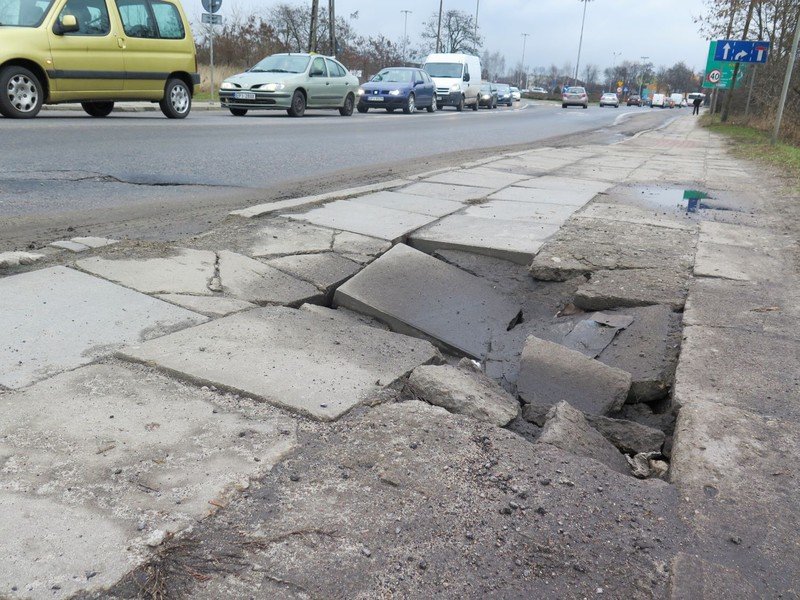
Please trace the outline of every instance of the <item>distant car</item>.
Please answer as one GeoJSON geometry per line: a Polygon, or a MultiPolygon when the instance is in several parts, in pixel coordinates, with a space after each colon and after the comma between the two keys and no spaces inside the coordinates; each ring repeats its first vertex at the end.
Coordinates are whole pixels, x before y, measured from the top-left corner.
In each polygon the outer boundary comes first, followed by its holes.
{"type": "Polygon", "coordinates": [[[599,104],[601,108],[605,106],[614,106],[615,108],[619,108],[619,100],[618,96],[614,93],[604,93],[601,97],[599,104]]]}
{"type": "Polygon", "coordinates": [[[358,100],[357,109],[359,113],[366,113],[372,108],[384,109],[388,112],[393,112],[398,109],[402,109],[404,113],[409,114],[423,108],[430,112],[437,110],[435,90],[435,85],[429,75],[423,69],[399,67],[384,68],[370,80],[358,89],[358,100]]]}
{"type": "Polygon", "coordinates": [[[516,87],[510,87],[511,91],[512,99],[515,103],[521,101],[521,91],[516,87]]]}
{"type": "Polygon", "coordinates": [[[508,84],[494,84],[497,91],[497,100],[498,104],[504,104],[509,107],[513,105],[513,100],[511,88],[508,84]]]}
{"type": "Polygon", "coordinates": [[[562,108],[566,109],[569,106],[581,106],[585,109],[588,109],[588,95],[584,87],[567,87],[562,96],[562,108]]]}
{"type": "Polygon", "coordinates": [[[681,93],[674,93],[669,96],[675,107],[679,108],[686,105],[685,103],[685,96],[681,93]]]}
{"type": "Polygon", "coordinates": [[[642,101],[641,97],[637,94],[633,94],[628,97],[627,102],[627,106],[642,106],[642,101]]]}
{"type": "Polygon", "coordinates": [[[546,95],[549,93],[544,88],[540,87],[535,87],[531,89],[530,88],[529,93],[540,95],[546,95]]]}
{"type": "Polygon", "coordinates": [[[492,109],[496,108],[498,105],[498,94],[497,89],[494,84],[490,84],[486,83],[481,86],[479,94],[479,106],[492,109]]]}
{"type": "Polygon", "coordinates": [[[656,108],[654,107],[666,108],[669,106],[668,99],[664,94],[657,93],[653,95],[650,104],[651,107],[656,108]]]}
{"type": "Polygon", "coordinates": [[[224,80],[221,85],[219,92],[221,106],[229,109],[234,116],[240,117],[246,115],[249,110],[286,110],[291,117],[302,117],[308,108],[331,109],[338,110],[342,116],[351,116],[354,110],[359,82],[343,65],[333,58],[307,53],[274,54],[262,60],[249,70],[224,80]]]}

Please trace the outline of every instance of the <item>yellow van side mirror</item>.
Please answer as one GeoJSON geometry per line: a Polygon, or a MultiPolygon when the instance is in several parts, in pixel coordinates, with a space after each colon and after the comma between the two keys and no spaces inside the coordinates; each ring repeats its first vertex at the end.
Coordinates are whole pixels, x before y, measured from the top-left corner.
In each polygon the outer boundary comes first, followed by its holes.
{"type": "Polygon", "coordinates": [[[77,19],[74,15],[68,14],[62,17],[59,22],[56,22],[54,29],[54,34],[61,35],[67,33],[79,32],[79,27],[77,19]]]}

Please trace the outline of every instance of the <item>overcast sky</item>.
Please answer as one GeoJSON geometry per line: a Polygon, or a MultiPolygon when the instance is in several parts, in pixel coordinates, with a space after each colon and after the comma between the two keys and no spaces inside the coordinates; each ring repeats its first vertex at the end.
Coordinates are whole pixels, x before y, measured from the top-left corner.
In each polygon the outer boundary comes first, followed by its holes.
{"type": "MultiPolygon", "coordinates": [[[[595,0],[588,3],[581,65],[592,63],[604,68],[622,60],[638,61],[643,55],[656,65],[669,66],[681,60],[695,70],[703,70],[709,43],[701,38],[693,18],[702,14],[703,0],[595,0]]],[[[509,70],[521,60],[523,45],[521,33],[529,33],[526,46],[526,63],[528,67],[570,64],[574,66],[577,54],[583,4],[580,0],[480,0],[479,25],[484,38],[484,48],[504,53],[509,70]]],[[[403,33],[403,9],[411,10],[408,21],[408,32],[412,42],[419,36],[423,22],[438,10],[438,0],[336,0],[337,14],[344,16],[358,11],[360,17],[354,23],[360,34],[382,33],[392,39],[401,40],[403,33]]],[[[242,11],[263,10],[277,3],[270,0],[223,0],[223,16],[236,6],[242,11]]],[[[445,10],[452,9],[475,12],[477,0],[444,0],[445,10]]],[[[199,14],[200,0],[183,0],[190,13],[199,14]]],[[[321,0],[320,5],[327,5],[326,0],[321,0]]]]}

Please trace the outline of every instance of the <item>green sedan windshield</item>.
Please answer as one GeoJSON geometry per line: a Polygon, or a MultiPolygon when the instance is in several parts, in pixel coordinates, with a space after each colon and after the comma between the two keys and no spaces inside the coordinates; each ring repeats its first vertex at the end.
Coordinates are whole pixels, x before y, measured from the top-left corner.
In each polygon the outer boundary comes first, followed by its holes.
{"type": "Polygon", "coordinates": [[[43,20],[54,0],[0,0],[0,26],[37,27],[43,20]]]}
{"type": "Polygon", "coordinates": [[[277,54],[267,57],[252,68],[250,72],[290,73],[304,73],[311,57],[300,55],[277,54]]]}

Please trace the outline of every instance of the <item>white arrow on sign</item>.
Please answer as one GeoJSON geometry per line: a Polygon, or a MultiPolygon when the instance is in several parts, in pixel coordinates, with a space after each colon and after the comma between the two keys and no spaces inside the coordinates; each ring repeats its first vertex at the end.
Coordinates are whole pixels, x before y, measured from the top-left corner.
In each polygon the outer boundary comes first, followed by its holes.
{"type": "Polygon", "coordinates": [[[730,44],[726,43],[723,47],[724,51],[723,58],[723,60],[727,60],[729,52],[731,48],[730,44]]]}
{"type": "Polygon", "coordinates": [[[739,61],[743,58],[747,57],[749,53],[743,50],[742,50],[734,56],[734,61],[739,61]]]}

